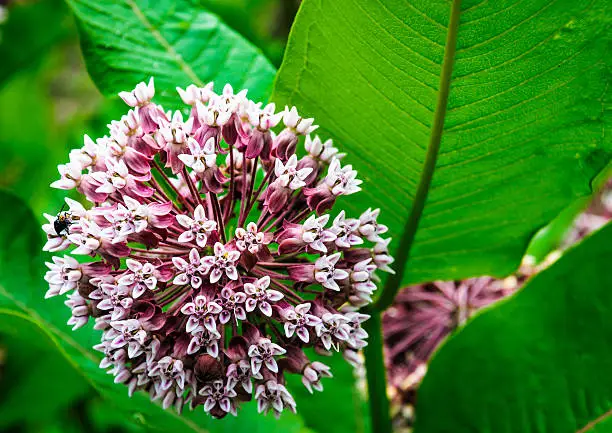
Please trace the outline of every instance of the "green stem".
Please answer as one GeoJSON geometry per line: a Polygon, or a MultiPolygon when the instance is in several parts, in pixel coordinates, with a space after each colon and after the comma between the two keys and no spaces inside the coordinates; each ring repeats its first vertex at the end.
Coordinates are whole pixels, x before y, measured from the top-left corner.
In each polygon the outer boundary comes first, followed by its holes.
{"type": "Polygon", "coordinates": [[[459,22],[461,0],[453,0],[451,11],[440,80],[440,85],[434,117],[432,130],[423,168],[409,217],[406,221],[395,259],[396,274],[390,276],[387,280],[381,295],[373,306],[374,310],[383,311],[391,305],[400,287],[407,265],[411,249],[425,204],[434,172],[443,131],[452,75],[459,22]]]}
{"type": "Polygon", "coordinates": [[[369,335],[368,344],[364,349],[365,362],[367,379],[371,425],[372,433],[392,433],[392,427],[389,408],[389,401],[386,388],[386,372],[383,353],[383,339],[381,321],[381,313],[377,311],[367,311],[371,316],[364,324],[364,328],[369,335]]]}
{"type": "Polygon", "coordinates": [[[451,9],[438,95],[431,134],[424,164],[412,207],[403,232],[396,255],[396,274],[390,276],[387,280],[381,295],[368,312],[372,317],[363,325],[369,336],[369,343],[364,350],[367,378],[372,429],[372,433],[392,433],[392,427],[389,408],[389,401],[386,390],[386,374],[383,351],[383,339],[381,323],[381,315],[392,303],[401,285],[420,219],[422,215],[435,168],[443,131],[454,61],[459,23],[461,0],[453,0],[451,9]]]}

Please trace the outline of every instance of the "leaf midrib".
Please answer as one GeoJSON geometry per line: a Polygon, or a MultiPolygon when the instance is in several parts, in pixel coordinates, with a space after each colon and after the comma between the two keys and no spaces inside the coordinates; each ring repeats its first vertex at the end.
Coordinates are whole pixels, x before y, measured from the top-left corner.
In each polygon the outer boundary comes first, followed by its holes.
{"type": "Polygon", "coordinates": [[[592,430],[594,428],[599,424],[604,421],[608,418],[612,416],[612,409],[609,410],[593,420],[589,422],[583,427],[580,429],[575,432],[577,433],[585,433],[592,430]]]}
{"type": "Polygon", "coordinates": [[[450,17],[440,77],[440,84],[431,133],[422,170],[414,200],[400,240],[395,259],[396,267],[396,273],[388,278],[381,295],[371,309],[377,311],[383,311],[391,305],[398,291],[405,272],[410,253],[424,208],[434,173],[441,142],[446,114],[455,57],[459,24],[461,0],[453,0],[451,7],[450,17]]]}
{"type": "Polygon", "coordinates": [[[132,10],[134,14],[138,19],[147,29],[164,50],[166,50],[175,61],[180,68],[192,81],[196,85],[201,87],[205,84],[200,79],[192,68],[172,46],[169,42],[152,24],[144,14],[137,4],[132,0],[125,0],[132,10]]]}

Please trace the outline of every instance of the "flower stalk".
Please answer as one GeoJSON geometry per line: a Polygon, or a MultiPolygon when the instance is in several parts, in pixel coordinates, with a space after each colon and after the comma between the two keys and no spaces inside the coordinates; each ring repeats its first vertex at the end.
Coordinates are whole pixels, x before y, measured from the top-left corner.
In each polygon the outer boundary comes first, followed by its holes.
{"type": "Polygon", "coordinates": [[[364,328],[369,336],[369,344],[364,349],[366,376],[368,386],[369,406],[372,429],[372,432],[379,433],[392,433],[392,425],[390,413],[390,405],[387,393],[387,382],[386,371],[383,352],[383,341],[381,317],[381,313],[377,311],[369,311],[370,319],[364,324],[364,328]]]}
{"type": "MultiPolygon", "coordinates": [[[[400,289],[420,220],[424,209],[433,175],[442,138],[454,64],[461,10],[461,0],[452,0],[448,28],[441,71],[439,89],[430,137],[423,167],[414,200],[398,246],[396,273],[390,276],[387,280],[381,294],[372,307],[373,316],[379,315],[385,310],[390,307],[400,289]]],[[[391,428],[391,422],[389,410],[389,401],[386,389],[385,369],[383,360],[379,358],[377,351],[367,350],[365,354],[368,384],[370,392],[370,408],[372,416],[372,432],[389,432],[391,428]],[[381,378],[384,383],[380,384],[381,378]]]]}

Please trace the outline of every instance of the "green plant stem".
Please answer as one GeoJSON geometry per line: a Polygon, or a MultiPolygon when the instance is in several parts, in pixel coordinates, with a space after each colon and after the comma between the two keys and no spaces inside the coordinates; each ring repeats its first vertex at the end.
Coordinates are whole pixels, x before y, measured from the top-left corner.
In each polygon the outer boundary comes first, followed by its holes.
{"type": "Polygon", "coordinates": [[[392,303],[400,287],[408,261],[410,251],[414,241],[420,219],[422,215],[435,168],[443,131],[454,61],[459,23],[461,0],[453,0],[451,8],[449,25],[447,35],[438,96],[430,139],[423,168],[409,217],[406,222],[396,257],[396,274],[390,276],[387,280],[380,297],[368,312],[372,317],[363,325],[369,336],[369,343],[364,350],[367,378],[372,429],[372,433],[391,433],[392,429],[387,392],[386,371],[384,361],[381,315],[392,303]]]}
{"type": "Polygon", "coordinates": [[[386,389],[386,371],[384,363],[382,326],[381,321],[381,313],[377,311],[366,311],[372,316],[364,323],[364,327],[369,336],[369,340],[368,344],[364,349],[365,362],[367,378],[371,427],[373,433],[392,433],[392,427],[389,408],[389,401],[386,389]]]}
{"type": "Polygon", "coordinates": [[[430,139],[423,168],[411,210],[403,231],[395,259],[396,274],[390,276],[387,280],[381,295],[373,306],[374,310],[383,311],[391,305],[400,287],[407,265],[411,248],[414,240],[426,201],[435,168],[443,131],[454,61],[459,23],[461,0],[453,0],[451,8],[449,26],[447,35],[438,96],[430,139]]]}

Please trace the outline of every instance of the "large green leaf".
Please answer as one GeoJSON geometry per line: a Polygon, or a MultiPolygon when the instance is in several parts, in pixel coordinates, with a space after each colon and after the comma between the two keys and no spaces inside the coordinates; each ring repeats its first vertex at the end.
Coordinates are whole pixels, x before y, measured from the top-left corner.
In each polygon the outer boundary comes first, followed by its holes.
{"type": "Polygon", "coordinates": [[[609,354],[612,337],[612,274],[609,270],[612,253],[612,225],[609,224],[570,250],[554,265],[536,276],[515,296],[497,307],[482,313],[449,340],[434,357],[418,393],[416,433],[456,433],[479,432],[532,433],[599,432],[610,431],[612,410],[612,359],[609,354]],[[589,422],[598,425],[588,429],[589,422]]]}
{"type": "MultiPolygon", "coordinates": [[[[296,105],[305,116],[314,116],[324,136],[334,137],[365,180],[363,192],[345,201],[345,207],[357,213],[371,206],[382,207],[381,220],[390,227],[389,233],[397,239],[391,246],[403,262],[409,248],[398,249],[400,237],[408,238],[419,223],[403,283],[454,279],[483,274],[502,276],[516,269],[531,236],[571,201],[590,192],[590,181],[610,159],[612,143],[605,132],[610,72],[610,21],[612,5],[609,1],[541,0],[528,1],[436,0],[305,0],[298,14],[274,88],[273,101],[296,105]],[[410,209],[422,205],[429,189],[421,222],[417,211],[406,225],[410,209]],[[426,160],[435,173],[429,186],[430,173],[424,170],[426,160]],[[422,190],[415,201],[418,184],[422,190]]],[[[396,269],[403,270],[404,263],[397,263],[396,269]]]]}
{"type": "MultiPolygon", "coordinates": [[[[170,410],[166,411],[157,404],[150,402],[146,394],[138,393],[132,398],[128,398],[126,386],[114,384],[111,377],[98,367],[100,356],[91,347],[99,340],[100,334],[89,326],[72,333],[65,323],[70,313],[62,303],[62,299],[55,298],[48,300],[42,299],[46,290],[43,278],[44,268],[41,255],[42,233],[33,215],[21,200],[11,194],[0,191],[0,209],[6,210],[0,229],[0,316],[9,316],[16,323],[20,321],[31,327],[37,327],[41,338],[47,338],[60,354],[64,356],[85,379],[104,399],[106,404],[123,413],[131,420],[137,421],[148,430],[166,431],[225,432],[243,431],[269,433],[273,432],[294,433],[307,432],[300,417],[292,414],[286,414],[277,421],[271,416],[257,415],[256,404],[245,404],[238,417],[228,417],[220,421],[214,420],[201,409],[179,415],[170,410]]],[[[0,323],[4,323],[10,319],[3,318],[0,323]]],[[[51,375],[47,380],[55,380],[51,375]]]]}
{"type": "Polygon", "coordinates": [[[215,16],[207,12],[194,0],[102,0],[67,0],[75,14],[80,30],[83,51],[88,70],[99,89],[107,96],[114,95],[123,90],[130,90],[137,83],[154,76],[156,80],[156,100],[166,108],[175,108],[180,100],[175,89],[193,83],[201,85],[214,79],[221,88],[227,81],[237,88],[248,88],[253,99],[267,99],[274,78],[275,70],[261,52],[224,24],[215,16]]]}
{"type": "Polygon", "coordinates": [[[219,16],[225,23],[263,51],[266,56],[276,68],[280,66],[289,31],[300,1],[272,0],[200,0],[201,4],[211,12],[219,16]]]}

